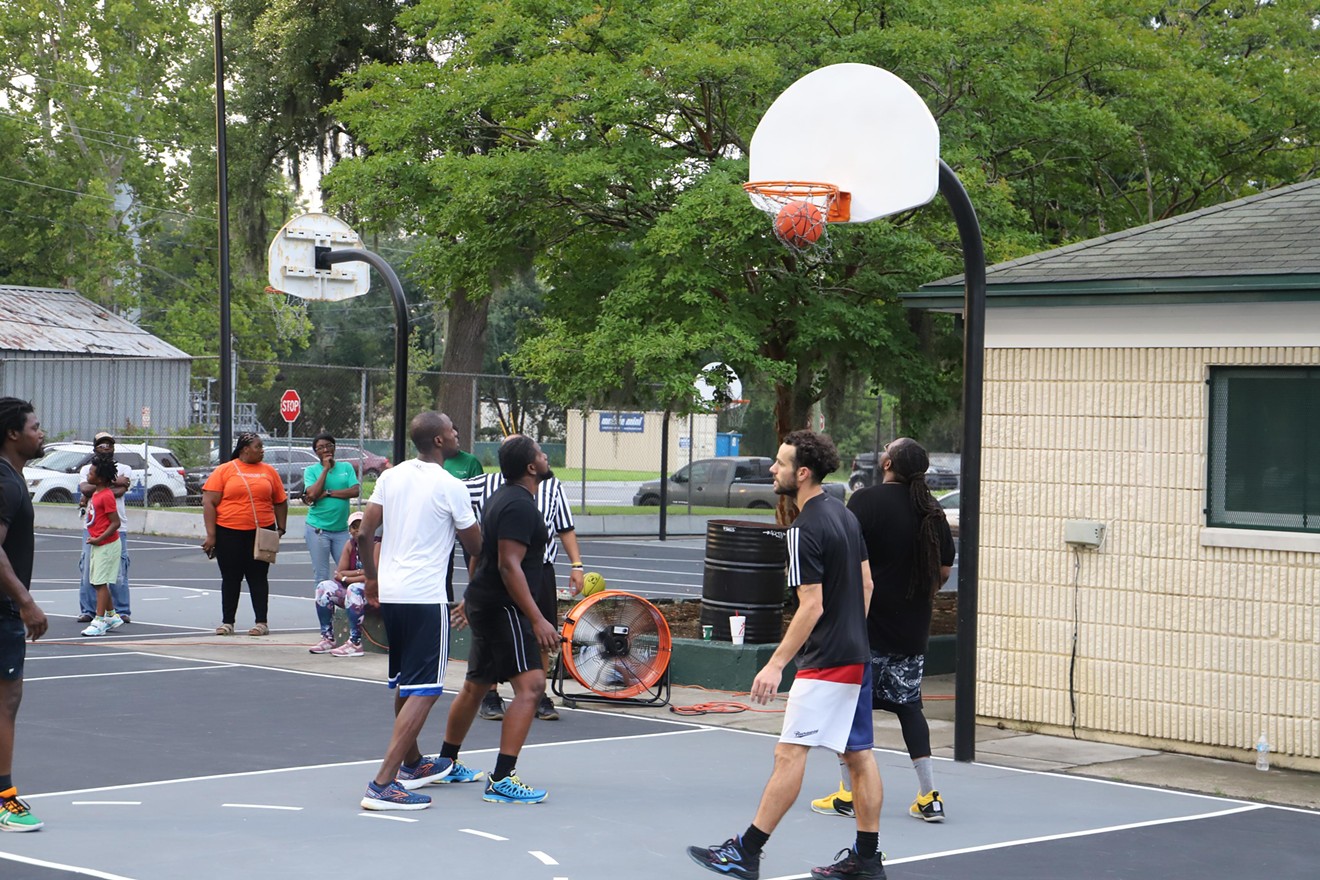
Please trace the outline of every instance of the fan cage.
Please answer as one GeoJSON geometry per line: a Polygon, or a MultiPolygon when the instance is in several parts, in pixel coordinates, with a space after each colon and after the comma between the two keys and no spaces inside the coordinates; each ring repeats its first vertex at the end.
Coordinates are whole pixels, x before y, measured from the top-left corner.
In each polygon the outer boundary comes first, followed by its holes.
{"type": "Polygon", "coordinates": [[[672,652],[672,641],[668,625],[660,611],[648,601],[631,593],[607,590],[584,599],[567,613],[563,629],[564,645],[560,656],[566,672],[583,687],[600,696],[615,699],[625,699],[651,692],[665,676],[672,652]]]}

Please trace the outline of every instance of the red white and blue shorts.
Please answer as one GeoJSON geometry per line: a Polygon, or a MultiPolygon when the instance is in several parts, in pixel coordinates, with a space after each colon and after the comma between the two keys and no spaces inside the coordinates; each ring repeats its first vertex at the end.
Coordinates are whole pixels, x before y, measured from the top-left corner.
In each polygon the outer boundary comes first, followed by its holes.
{"type": "Polygon", "coordinates": [[[780,742],[828,749],[835,752],[870,750],[874,744],[872,710],[871,668],[869,662],[836,667],[798,670],[789,692],[780,742]]]}

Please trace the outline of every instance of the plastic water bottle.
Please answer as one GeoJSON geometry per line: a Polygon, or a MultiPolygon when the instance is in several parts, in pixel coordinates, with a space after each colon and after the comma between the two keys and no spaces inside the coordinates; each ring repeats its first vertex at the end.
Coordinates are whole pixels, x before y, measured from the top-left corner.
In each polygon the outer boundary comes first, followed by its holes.
{"type": "Polygon", "coordinates": [[[1255,748],[1257,753],[1256,764],[1256,769],[1262,771],[1269,771],[1269,756],[1270,746],[1267,739],[1266,733],[1262,732],[1256,743],[1255,748]]]}

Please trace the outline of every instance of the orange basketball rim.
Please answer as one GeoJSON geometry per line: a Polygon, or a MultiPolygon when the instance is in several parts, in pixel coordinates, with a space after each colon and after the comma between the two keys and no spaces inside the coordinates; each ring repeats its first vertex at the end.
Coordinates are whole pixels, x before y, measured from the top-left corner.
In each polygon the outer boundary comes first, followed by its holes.
{"type": "Polygon", "coordinates": [[[619,699],[633,697],[650,691],[663,678],[671,657],[672,643],[668,625],[660,611],[647,600],[628,592],[605,590],[581,601],[566,613],[562,634],[565,643],[560,657],[565,669],[582,686],[601,696],[619,699]]]}

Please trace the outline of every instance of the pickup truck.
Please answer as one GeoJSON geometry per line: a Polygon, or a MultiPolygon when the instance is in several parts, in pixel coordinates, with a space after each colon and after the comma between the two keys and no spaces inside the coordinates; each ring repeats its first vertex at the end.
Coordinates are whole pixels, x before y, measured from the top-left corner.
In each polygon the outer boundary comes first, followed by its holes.
{"type": "MultiPolygon", "coordinates": [[[[690,498],[692,504],[710,507],[773,509],[778,502],[769,468],[774,461],[767,457],[739,456],[697,460],[679,469],[668,480],[668,504],[687,504],[690,498]]],[[[659,506],[661,480],[643,482],[632,499],[635,506],[659,506]]],[[[825,483],[826,492],[842,500],[846,492],[842,483],[825,483]]]]}

